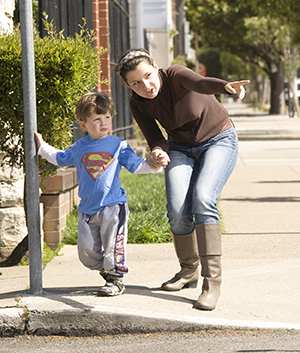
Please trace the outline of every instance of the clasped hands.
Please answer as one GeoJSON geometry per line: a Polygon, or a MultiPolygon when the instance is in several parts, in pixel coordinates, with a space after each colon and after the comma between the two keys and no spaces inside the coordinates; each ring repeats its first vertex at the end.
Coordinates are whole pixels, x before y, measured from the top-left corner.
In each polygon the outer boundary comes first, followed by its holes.
{"type": "Polygon", "coordinates": [[[162,167],[165,168],[168,164],[170,161],[169,155],[164,151],[162,149],[156,148],[157,149],[153,149],[151,153],[149,154],[147,158],[147,162],[151,168],[155,169],[156,168],[162,167]]]}

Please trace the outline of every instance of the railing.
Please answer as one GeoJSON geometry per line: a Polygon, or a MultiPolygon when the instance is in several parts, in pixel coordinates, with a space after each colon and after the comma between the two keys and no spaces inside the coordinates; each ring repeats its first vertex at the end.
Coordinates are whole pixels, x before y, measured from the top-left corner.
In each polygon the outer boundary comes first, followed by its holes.
{"type": "Polygon", "coordinates": [[[133,126],[132,117],[129,106],[130,95],[129,90],[118,76],[113,72],[116,66],[118,56],[125,50],[130,49],[129,18],[129,7],[128,0],[109,0],[109,13],[110,35],[110,47],[111,71],[111,87],[112,97],[116,106],[117,114],[113,121],[113,129],[115,134],[124,139],[132,138],[133,132],[133,126]]]}
{"type": "MultiPolygon", "coordinates": [[[[129,106],[130,93],[128,88],[124,85],[122,81],[113,71],[116,65],[117,59],[120,53],[125,50],[130,48],[129,19],[129,7],[128,0],[109,0],[109,19],[110,41],[110,49],[109,47],[111,62],[111,86],[112,98],[116,106],[117,114],[113,121],[113,130],[116,135],[122,138],[127,139],[132,138],[133,134],[133,121],[129,106]]],[[[53,19],[56,27],[59,31],[64,29],[64,37],[71,36],[75,33],[79,33],[80,29],[78,25],[83,23],[82,18],[86,18],[86,27],[93,30],[93,9],[91,0],[39,0],[40,26],[40,32],[42,36],[46,35],[42,21],[44,11],[49,17],[49,22],[53,19]]]]}

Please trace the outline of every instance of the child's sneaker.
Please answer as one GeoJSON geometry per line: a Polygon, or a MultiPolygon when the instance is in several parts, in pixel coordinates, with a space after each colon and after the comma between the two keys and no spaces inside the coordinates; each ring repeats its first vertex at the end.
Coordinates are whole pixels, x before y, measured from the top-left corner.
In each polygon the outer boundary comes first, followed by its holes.
{"type": "Polygon", "coordinates": [[[116,276],[111,275],[107,275],[106,278],[106,282],[105,286],[100,287],[97,294],[99,296],[113,296],[120,295],[124,292],[125,288],[125,287],[122,280],[116,276]]]}

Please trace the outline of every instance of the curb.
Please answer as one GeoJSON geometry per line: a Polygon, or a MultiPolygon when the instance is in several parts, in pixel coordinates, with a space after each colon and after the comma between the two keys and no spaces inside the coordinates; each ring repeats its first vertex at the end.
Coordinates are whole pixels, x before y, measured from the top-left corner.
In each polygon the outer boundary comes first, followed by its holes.
{"type": "Polygon", "coordinates": [[[26,316],[24,312],[25,309],[21,308],[6,308],[2,309],[1,307],[0,312],[0,337],[11,337],[25,334],[26,330],[26,320],[25,318],[26,316]]]}
{"type": "Polygon", "coordinates": [[[72,337],[84,337],[129,334],[137,334],[179,332],[214,331],[218,330],[255,331],[259,330],[270,331],[279,330],[296,331],[300,330],[300,325],[258,322],[225,320],[221,319],[209,319],[205,318],[196,320],[191,317],[172,318],[142,313],[114,312],[103,309],[99,310],[84,310],[80,309],[66,310],[49,310],[41,311],[35,310],[29,311],[25,308],[8,308],[2,310],[2,314],[0,317],[0,337],[10,337],[24,335],[28,335],[45,336],[56,335],[72,337]]]}

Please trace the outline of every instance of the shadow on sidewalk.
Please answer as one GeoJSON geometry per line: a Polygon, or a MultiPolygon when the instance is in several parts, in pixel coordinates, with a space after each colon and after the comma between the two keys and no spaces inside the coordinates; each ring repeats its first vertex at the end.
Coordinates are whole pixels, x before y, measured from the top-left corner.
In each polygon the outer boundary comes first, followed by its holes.
{"type": "MultiPolygon", "coordinates": [[[[29,297],[49,299],[55,301],[60,302],[73,308],[85,310],[91,310],[95,307],[93,306],[85,304],[77,297],[84,297],[97,296],[98,287],[63,287],[59,288],[43,288],[43,294],[37,295],[35,296],[30,294],[29,291],[17,291],[4,293],[0,294],[0,300],[3,299],[23,297],[29,297]]],[[[155,298],[171,301],[188,303],[189,304],[193,304],[195,300],[173,294],[163,291],[159,288],[150,288],[145,286],[131,285],[125,285],[126,288],[124,294],[125,295],[145,296],[155,298]]],[[[99,304],[103,304],[103,299],[113,300],[114,297],[99,297],[99,304]]],[[[22,304],[18,305],[16,302],[16,307],[22,307],[22,304]]]]}

